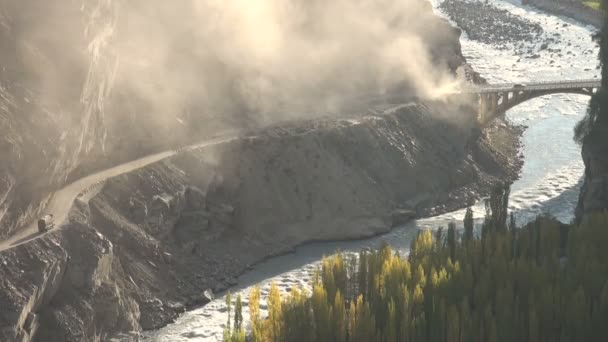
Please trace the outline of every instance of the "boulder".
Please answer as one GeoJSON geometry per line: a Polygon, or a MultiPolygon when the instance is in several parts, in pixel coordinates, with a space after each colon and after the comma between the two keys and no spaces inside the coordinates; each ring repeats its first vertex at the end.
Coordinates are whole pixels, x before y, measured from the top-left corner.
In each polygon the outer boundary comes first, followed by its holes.
{"type": "Polygon", "coordinates": [[[148,208],[146,204],[136,198],[131,198],[129,201],[129,208],[128,206],[129,213],[129,217],[133,222],[138,223],[144,222],[145,219],[148,215],[148,208]]]}
{"type": "Polygon", "coordinates": [[[407,223],[413,219],[416,218],[416,214],[414,211],[406,209],[396,209],[391,213],[392,221],[392,227],[396,227],[407,223]]]}
{"type": "Polygon", "coordinates": [[[203,210],[206,205],[206,195],[199,189],[195,187],[189,186],[184,190],[185,208],[186,211],[194,211],[203,210]]]}
{"type": "Polygon", "coordinates": [[[204,290],[201,296],[207,303],[215,299],[213,291],[210,289],[204,290]]]}
{"type": "Polygon", "coordinates": [[[199,295],[193,297],[189,300],[188,305],[189,307],[193,307],[202,306],[207,304],[213,300],[215,299],[214,294],[212,290],[208,289],[204,291],[199,295]]]}
{"type": "Polygon", "coordinates": [[[180,314],[186,311],[186,309],[184,305],[182,303],[169,301],[165,303],[166,308],[180,314]]]}
{"type": "Polygon", "coordinates": [[[171,204],[174,197],[166,194],[161,195],[155,195],[152,199],[149,209],[151,216],[157,217],[162,215],[166,216],[171,213],[171,204]]]}

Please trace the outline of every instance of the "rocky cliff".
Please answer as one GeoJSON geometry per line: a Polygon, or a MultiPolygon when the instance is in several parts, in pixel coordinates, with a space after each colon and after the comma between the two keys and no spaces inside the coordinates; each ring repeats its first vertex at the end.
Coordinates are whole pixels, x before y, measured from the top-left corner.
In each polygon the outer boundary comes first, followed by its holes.
{"type": "Polygon", "coordinates": [[[581,221],[586,214],[600,211],[604,211],[608,209],[608,140],[606,137],[607,132],[605,128],[598,128],[583,140],[582,152],[581,154],[585,165],[585,173],[578,204],[576,211],[576,217],[577,221],[581,221]]]}
{"type": "MultiPolygon", "coordinates": [[[[221,129],[249,127],[266,124],[263,119],[250,113],[264,109],[253,104],[280,97],[261,94],[239,82],[244,71],[252,74],[256,86],[261,92],[278,79],[264,80],[258,70],[245,70],[241,62],[253,58],[246,55],[217,55],[204,44],[209,32],[197,32],[193,24],[206,22],[191,16],[196,10],[196,2],[170,3],[163,1],[63,0],[55,1],[22,0],[0,0],[0,237],[5,237],[39,214],[53,191],[73,180],[94,171],[156,151],[169,149],[203,139],[221,129]],[[165,26],[169,20],[180,25],[165,26]]],[[[453,71],[463,64],[458,41],[458,31],[433,16],[430,6],[423,1],[413,1],[428,9],[409,19],[424,19],[424,27],[417,30],[420,42],[428,42],[429,61],[437,66],[444,65],[453,71]]],[[[412,82],[399,84],[399,98],[409,98],[414,95],[412,82]]],[[[335,93],[313,85],[312,98],[320,100],[335,93]]],[[[326,75],[334,80],[320,83],[329,84],[354,73],[345,72],[341,75],[326,75]]],[[[291,112],[281,107],[282,119],[291,119],[291,112]]],[[[367,111],[367,104],[359,103],[360,107],[348,109],[367,111]]],[[[300,100],[297,96],[290,96],[289,101],[300,100]]],[[[381,77],[398,74],[392,71],[381,77]]],[[[314,106],[306,109],[313,114],[314,106]]],[[[369,69],[369,62],[361,68],[369,69]]]]}
{"type": "Polygon", "coordinates": [[[230,115],[205,122],[204,128],[200,123],[203,116],[185,118],[184,107],[165,113],[163,120],[159,120],[149,100],[137,95],[129,85],[116,83],[117,74],[125,71],[125,59],[115,37],[124,29],[126,19],[118,4],[111,0],[19,1],[1,0],[0,8],[0,236],[5,236],[36,216],[52,192],[63,185],[96,169],[113,165],[151,152],[182,145],[195,139],[201,139],[219,127],[225,127],[231,119],[230,115]]]}
{"type": "Polygon", "coordinates": [[[203,289],[225,289],[239,273],[266,257],[291,250],[294,246],[311,240],[359,238],[387,231],[409,211],[420,216],[460,207],[499,181],[517,177],[517,131],[499,122],[480,133],[476,128],[474,114],[463,110],[458,121],[438,120],[446,111],[443,105],[403,105],[383,114],[341,120],[329,119],[295,123],[267,129],[249,137],[211,147],[187,151],[134,172],[113,178],[81,195],[75,202],[67,225],[36,240],[0,253],[0,300],[4,309],[0,315],[0,341],[36,341],[133,340],[140,329],[153,329],[169,322],[186,307],[204,303],[203,289]]]}

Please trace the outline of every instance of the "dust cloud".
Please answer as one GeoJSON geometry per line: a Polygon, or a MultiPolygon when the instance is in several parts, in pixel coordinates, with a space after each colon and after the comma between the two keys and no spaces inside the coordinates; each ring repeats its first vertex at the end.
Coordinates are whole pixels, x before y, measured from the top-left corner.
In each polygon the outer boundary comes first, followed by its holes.
{"type": "Polygon", "coordinates": [[[26,0],[19,2],[0,0],[0,22],[2,46],[15,45],[16,56],[0,55],[10,70],[9,56],[22,70],[14,76],[28,82],[31,89],[38,89],[43,106],[59,114],[53,120],[68,128],[78,128],[65,133],[76,138],[78,151],[91,151],[130,132],[130,140],[147,141],[146,137],[185,128],[191,134],[198,134],[200,125],[223,120],[236,124],[264,123],[364,109],[371,100],[391,96],[405,101],[414,97],[435,100],[455,91],[459,84],[448,61],[454,55],[455,32],[449,25],[437,18],[427,0],[191,0],[57,0],[45,2],[26,0]]]}
{"type": "Polygon", "coordinates": [[[436,99],[455,88],[458,83],[446,65],[438,65],[430,49],[455,33],[446,25],[440,24],[425,0],[232,0],[162,1],[136,0],[117,3],[118,25],[115,40],[120,62],[116,83],[151,101],[154,112],[186,116],[193,110],[216,114],[230,112],[248,117],[255,116],[257,121],[266,122],[322,113],[336,113],[364,100],[397,91],[423,98],[436,99]]]}

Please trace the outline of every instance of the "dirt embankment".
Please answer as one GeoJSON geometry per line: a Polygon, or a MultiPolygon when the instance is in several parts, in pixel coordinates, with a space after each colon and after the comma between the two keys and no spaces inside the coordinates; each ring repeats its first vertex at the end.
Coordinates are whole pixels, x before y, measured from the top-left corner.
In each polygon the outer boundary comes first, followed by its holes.
{"type": "Polygon", "coordinates": [[[264,258],[287,251],[304,242],[314,240],[359,238],[388,231],[396,220],[404,220],[403,213],[422,216],[460,207],[500,180],[516,178],[519,165],[517,155],[518,130],[499,122],[481,132],[475,128],[473,113],[459,118],[457,124],[435,117],[446,113],[446,107],[406,105],[385,114],[345,120],[319,120],[268,129],[257,136],[194,151],[188,151],[140,170],[108,180],[103,186],[80,197],[75,203],[68,226],[29,243],[0,253],[0,341],[75,341],[116,338],[132,341],[141,329],[153,329],[167,324],[188,306],[205,304],[204,289],[221,290],[231,285],[237,275],[264,258]]]}

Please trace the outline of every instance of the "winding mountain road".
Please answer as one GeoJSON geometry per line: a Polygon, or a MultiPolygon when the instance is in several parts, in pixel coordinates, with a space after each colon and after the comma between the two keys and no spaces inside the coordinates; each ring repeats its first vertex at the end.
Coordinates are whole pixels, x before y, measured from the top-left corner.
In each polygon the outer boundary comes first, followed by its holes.
{"type": "Polygon", "coordinates": [[[220,136],[192,145],[174,150],[154,154],[113,167],[82,178],[74,182],[55,192],[44,211],[44,214],[53,214],[55,219],[55,228],[44,233],[38,233],[37,218],[28,225],[18,230],[18,232],[10,237],[0,242],[0,252],[20,245],[29,242],[57,229],[61,229],[63,224],[66,219],[75,199],[81,194],[86,192],[98,184],[110,178],[118,176],[144,167],[151,164],[186,151],[212,146],[232,141],[238,139],[240,135],[235,133],[235,131],[230,131],[230,134],[226,132],[220,136]]]}

